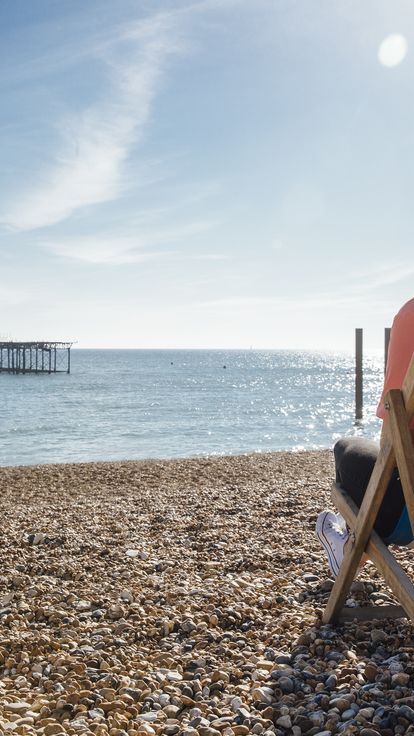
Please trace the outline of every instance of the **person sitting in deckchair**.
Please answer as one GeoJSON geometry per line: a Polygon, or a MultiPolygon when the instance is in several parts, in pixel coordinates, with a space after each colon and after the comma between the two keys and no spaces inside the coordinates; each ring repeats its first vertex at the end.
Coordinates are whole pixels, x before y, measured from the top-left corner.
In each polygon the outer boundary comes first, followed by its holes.
{"type": "MultiPolygon", "coordinates": [[[[334,447],[336,481],[349,494],[356,504],[360,507],[372,473],[379,451],[379,444],[360,437],[346,437],[339,440],[334,447]]],[[[384,405],[384,397],[390,389],[400,389],[414,350],[414,298],[406,303],[395,316],[391,330],[386,371],[383,389],[376,413],[383,421],[380,444],[384,438],[387,415],[384,405]]],[[[403,491],[397,468],[395,468],[387,489],[374,526],[375,530],[386,544],[409,545],[414,539],[405,503],[403,491]]],[[[316,534],[327,554],[331,573],[336,577],[343,559],[345,546],[349,538],[349,534],[345,521],[341,515],[325,509],[318,515],[316,523],[316,534]]],[[[412,438],[414,443],[414,418],[410,426],[412,438]]]]}

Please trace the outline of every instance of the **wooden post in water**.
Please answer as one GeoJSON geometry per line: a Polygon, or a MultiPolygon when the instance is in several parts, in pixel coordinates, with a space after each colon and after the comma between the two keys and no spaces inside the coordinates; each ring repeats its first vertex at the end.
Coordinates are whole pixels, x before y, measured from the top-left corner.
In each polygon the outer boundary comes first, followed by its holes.
{"type": "Polygon", "coordinates": [[[387,327],[385,328],[384,329],[384,373],[385,373],[387,365],[388,351],[390,336],[390,334],[391,328],[387,327]]]}
{"type": "Polygon", "coordinates": [[[355,331],[355,421],[362,419],[363,413],[363,371],[362,367],[363,361],[363,328],[356,328],[355,331]]]}

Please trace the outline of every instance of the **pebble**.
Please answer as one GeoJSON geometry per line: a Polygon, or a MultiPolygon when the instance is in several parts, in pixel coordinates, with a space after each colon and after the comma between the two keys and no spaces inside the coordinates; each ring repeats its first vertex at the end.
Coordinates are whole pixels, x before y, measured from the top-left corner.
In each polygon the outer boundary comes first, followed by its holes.
{"type": "Polygon", "coordinates": [[[239,697],[235,697],[231,700],[230,705],[231,709],[235,712],[242,707],[242,699],[239,697]]]}
{"type": "Polygon", "coordinates": [[[398,705],[397,711],[397,715],[406,719],[411,723],[413,723],[414,721],[414,710],[410,707],[408,705],[402,704],[403,705],[398,705]]]}
{"type": "Polygon", "coordinates": [[[348,709],[350,704],[350,700],[348,698],[340,697],[339,698],[335,698],[330,700],[330,707],[333,708],[337,708],[339,711],[341,713],[348,709]]]}
{"type": "Polygon", "coordinates": [[[289,715],[285,715],[276,719],[276,724],[281,727],[286,729],[290,729],[292,727],[292,723],[291,719],[289,715]]]}
{"type": "Polygon", "coordinates": [[[278,679],[278,684],[283,693],[292,693],[294,689],[294,683],[292,679],[288,677],[283,677],[283,676],[278,679]]]}
{"type": "Polygon", "coordinates": [[[126,589],[123,589],[120,594],[120,598],[124,601],[131,603],[133,602],[133,596],[130,590],[126,589]]]}
{"type": "Polygon", "coordinates": [[[251,693],[253,701],[257,701],[261,703],[265,703],[270,705],[274,699],[274,693],[272,689],[267,687],[262,687],[258,688],[254,688],[251,693]]]}
{"type": "Polygon", "coordinates": [[[385,642],[387,639],[387,635],[385,631],[381,629],[373,629],[370,635],[372,642],[376,643],[379,642],[385,642]]]}
{"type": "Polygon", "coordinates": [[[402,672],[396,672],[398,673],[393,674],[391,678],[391,681],[392,685],[401,686],[407,686],[410,680],[410,675],[406,673],[402,672]]]}
{"type": "Polygon", "coordinates": [[[4,703],[4,709],[12,713],[22,714],[31,709],[30,703],[23,701],[18,701],[14,702],[4,703]]]}
{"type": "Polygon", "coordinates": [[[330,690],[334,690],[337,686],[337,682],[338,680],[337,675],[333,674],[326,679],[325,683],[325,687],[330,690]]]}
{"type": "Polygon", "coordinates": [[[371,707],[364,707],[366,708],[361,708],[358,712],[358,719],[371,720],[374,715],[375,711],[375,709],[371,707]]]}
{"type": "Polygon", "coordinates": [[[353,710],[351,709],[346,709],[346,710],[342,712],[341,717],[343,721],[347,721],[353,718],[354,718],[355,714],[353,710]]]}
{"type": "Polygon", "coordinates": [[[369,663],[366,664],[364,672],[365,676],[369,682],[374,682],[379,672],[379,670],[377,666],[376,665],[369,662],[369,663]]]}
{"type": "Polygon", "coordinates": [[[111,619],[115,620],[119,619],[123,617],[125,613],[123,606],[119,604],[114,604],[109,607],[108,611],[108,615],[111,619]]]}

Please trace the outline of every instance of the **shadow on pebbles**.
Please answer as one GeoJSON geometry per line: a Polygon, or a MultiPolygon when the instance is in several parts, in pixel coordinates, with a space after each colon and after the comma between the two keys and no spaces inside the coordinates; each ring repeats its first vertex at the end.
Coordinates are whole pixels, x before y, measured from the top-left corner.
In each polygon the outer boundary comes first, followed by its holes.
{"type": "MultiPolygon", "coordinates": [[[[317,513],[328,504],[333,469],[330,451],[181,460],[45,466],[0,469],[2,528],[0,552],[0,734],[143,736],[147,734],[218,736],[361,734],[367,736],[414,733],[414,647],[411,624],[404,619],[363,624],[352,621],[338,628],[321,625],[321,614],[333,583],[313,530],[317,513]]],[[[373,566],[367,565],[353,586],[348,606],[393,600],[373,566]]],[[[400,553],[407,570],[412,564],[409,550],[400,553]]]]}

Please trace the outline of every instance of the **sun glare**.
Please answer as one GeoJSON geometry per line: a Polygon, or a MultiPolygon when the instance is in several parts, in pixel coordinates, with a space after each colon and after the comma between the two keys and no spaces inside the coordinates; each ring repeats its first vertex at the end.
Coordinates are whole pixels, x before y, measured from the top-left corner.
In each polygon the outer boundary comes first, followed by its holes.
{"type": "Polygon", "coordinates": [[[399,65],[404,59],[407,53],[407,49],[408,47],[406,38],[400,34],[391,34],[385,38],[379,46],[378,55],[379,62],[386,67],[393,67],[399,65]]]}

